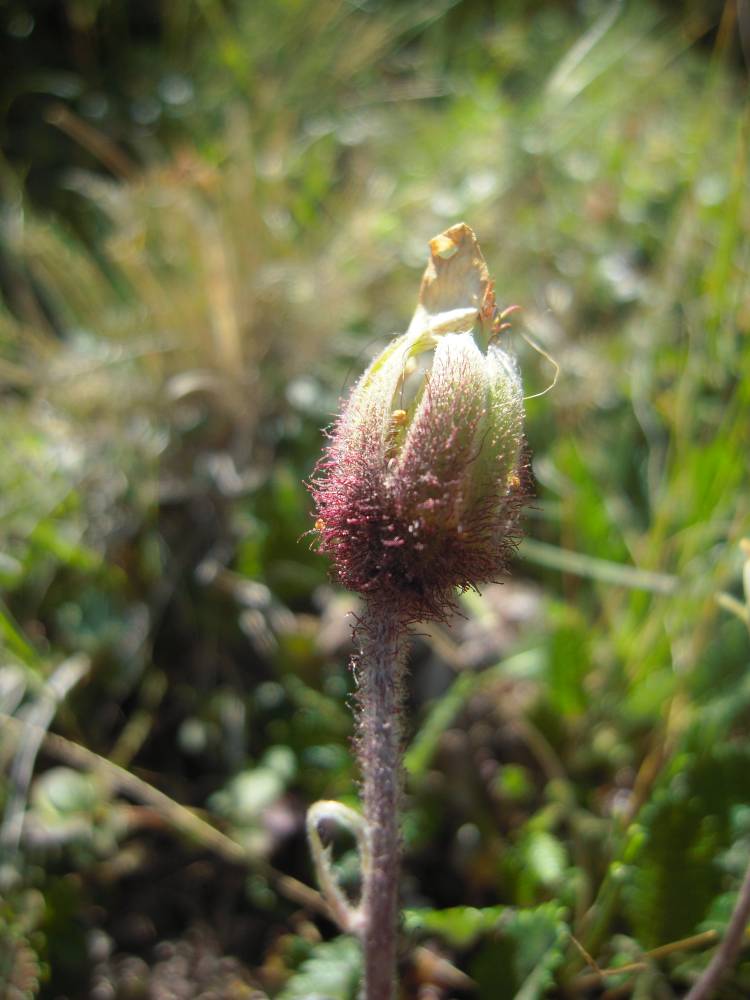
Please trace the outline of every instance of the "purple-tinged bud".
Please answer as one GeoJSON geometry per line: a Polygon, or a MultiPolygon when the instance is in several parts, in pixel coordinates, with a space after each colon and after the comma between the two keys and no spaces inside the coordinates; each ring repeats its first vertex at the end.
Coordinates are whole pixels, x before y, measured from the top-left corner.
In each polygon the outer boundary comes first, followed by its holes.
{"type": "Polygon", "coordinates": [[[499,321],[486,265],[471,228],[459,223],[430,242],[431,256],[421,287],[418,305],[408,331],[394,341],[373,361],[353,389],[337,421],[311,484],[320,550],[331,556],[339,582],[351,590],[397,603],[408,619],[442,618],[454,604],[455,589],[469,589],[499,577],[517,543],[519,513],[523,500],[523,393],[516,360],[497,343],[499,321]]]}

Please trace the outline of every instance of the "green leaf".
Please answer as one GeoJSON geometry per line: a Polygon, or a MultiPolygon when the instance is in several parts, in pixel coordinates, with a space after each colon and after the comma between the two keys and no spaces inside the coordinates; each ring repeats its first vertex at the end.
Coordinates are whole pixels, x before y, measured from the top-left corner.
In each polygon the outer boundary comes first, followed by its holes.
{"type": "Polygon", "coordinates": [[[100,792],[91,776],[84,774],[67,767],[59,766],[48,770],[35,781],[33,795],[35,807],[43,811],[46,817],[63,819],[80,814],[90,815],[101,800],[100,792]]]}
{"type": "Polygon", "coordinates": [[[550,607],[550,616],[555,625],[550,644],[547,692],[552,707],[563,716],[582,714],[586,707],[585,680],[589,672],[591,663],[590,644],[590,625],[582,614],[572,607],[559,604],[550,607]]]}
{"type": "Polygon", "coordinates": [[[524,858],[536,880],[544,886],[550,888],[559,885],[568,863],[566,852],[560,841],[549,832],[541,830],[531,832],[525,845],[524,858]]]}
{"type": "Polygon", "coordinates": [[[522,910],[504,906],[482,908],[454,907],[440,910],[416,909],[404,911],[405,932],[415,935],[437,935],[454,948],[466,949],[485,939],[472,964],[471,975],[477,982],[481,1000],[534,1000],[541,997],[553,981],[553,973],[563,959],[563,949],[570,933],[564,921],[564,910],[553,903],[545,903],[534,909],[522,910]]]}
{"type": "Polygon", "coordinates": [[[529,802],[534,793],[534,783],[530,770],[519,764],[508,763],[501,767],[493,784],[494,790],[502,797],[510,802],[519,803],[529,802]]]}
{"type": "Polygon", "coordinates": [[[477,984],[479,1000],[541,1000],[547,990],[554,982],[554,972],[562,962],[569,932],[564,920],[564,910],[553,903],[546,903],[532,910],[507,910],[498,929],[476,955],[470,968],[470,974],[477,984]]]}
{"type": "Polygon", "coordinates": [[[343,935],[333,940],[316,946],[310,956],[277,996],[277,1000],[355,1000],[361,977],[361,953],[359,944],[354,938],[343,935]]]}
{"type": "Polygon", "coordinates": [[[216,792],[211,799],[212,808],[241,826],[257,822],[265,809],[274,803],[283,793],[288,783],[294,776],[296,769],[296,762],[293,752],[290,748],[281,745],[269,747],[258,767],[245,770],[231,778],[224,788],[216,792]]]}
{"type": "Polygon", "coordinates": [[[444,909],[413,909],[405,911],[403,918],[406,932],[412,934],[437,934],[447,943],[457,948],[466,948],[473,944],[479,937],[496,928],[502,916],[508,912],[508,908],[503,906],[490,907],[481,909],[468,906],[458,906],[444,909]]]}
{"type": "MultiPolygon", "coordinates": [[[[685,752],[675,758],[663,783],[638,819],[646,833],[639,851],[635,854],[624,891],[626,912],[642,945],[649,948],[692,934],[708,916],[712,902],[720,891],[725,880],[720,861],[733,839],[732,822],[733,806],[743,804],[747,797],[747,778],[750,754],[744,746],[716,744],[710,752],[685,752]]],[[[701,736],[697,731],[692,737],[697,742],[701,736]]]]}
{"type": "Polygon", "coordinates": [[[30,542],[40,550],[53,556],[59,563],[84,572],[92,572],[100,568],[102,560],[99,554],[82,543],[74,536],[75,530],[73,525],[65,522],[59,523],[52,518],[47,518],[38,523],[30,537],[30,542]]]}
{"type": "Polygon", "coordinates": [[[25,638],[2,603],[0,603],[0,647],[4,646],[26,665],[35,669],[39,669],[38,657],[35,650],[25,638]]]}

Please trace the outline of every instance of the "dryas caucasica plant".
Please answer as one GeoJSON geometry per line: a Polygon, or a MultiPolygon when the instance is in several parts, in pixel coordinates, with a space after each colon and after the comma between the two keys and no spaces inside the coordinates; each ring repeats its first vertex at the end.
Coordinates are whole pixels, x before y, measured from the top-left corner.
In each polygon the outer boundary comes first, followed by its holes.
{"type": "Polygon", "coordinates": [[[389,1000],[394,995],[396,971],[403,684],[409,625],[417,621],[444,620],[455,607],[456,593],[497,579],[504,571],[519,537],[519,514],[524,499],[523,394],[518,367],[499,337],[510,309],[498,314],[492,283],[475,235],[466,224],[455,225],[430,241],[430,255],[410,328],[376,357],[353,388],[334,425],[311,482],[319,550],[331,558],[336,580],[363,597],[363,610],[354,627],[357,722],[355,744],[362,775],[364,817],[338,803],[322,802],[311,807],[306,825],[320,884],[334,916],[344,931],[358,935],[364,948],[364,1000],[389,1000]],[[362,871],[361,899],[353,906],[337,884],[318,827],[325,820],[348,827],[356,837],[362,871]]]}

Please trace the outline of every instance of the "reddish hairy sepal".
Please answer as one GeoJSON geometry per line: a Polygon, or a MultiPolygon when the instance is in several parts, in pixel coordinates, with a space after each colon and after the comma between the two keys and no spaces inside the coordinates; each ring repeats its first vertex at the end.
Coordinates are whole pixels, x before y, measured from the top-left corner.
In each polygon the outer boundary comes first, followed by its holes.
{"type": "Polygon", "coordinates": [[[393,461],[363,440],[359,448],[348,438],[344,448],[336,428],[311,484],[318,519],[319,549],[331,557],[335,574],[343,586],[367,596],[378,596],[389,604],[398,603],[405,620],[443,619],[455,605],[455,589],[464,590],[495,580],[503,574],[520,537],[519,514],[526,497],[520,468],[509,484],[504,480],[466,504],[467,471],[477,459],[472,432],[482,415],[458,404],[452,414],[434,406],[435,387],[428,381],[424,392],[435,423],[419,426],[413,446],[395,475],[393,461]]]}

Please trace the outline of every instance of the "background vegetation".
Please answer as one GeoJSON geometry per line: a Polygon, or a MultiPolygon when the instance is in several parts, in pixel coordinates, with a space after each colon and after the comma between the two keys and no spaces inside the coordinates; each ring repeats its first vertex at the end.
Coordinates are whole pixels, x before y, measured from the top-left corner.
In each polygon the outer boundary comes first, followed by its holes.
{"type": "MultiPolygon", "coordinates": [[[[357,802],[350,746],[348,597],[329,584],[325,563],[308,547],[309,501],[304,488],[338,399],[372,353],[410,318],[429,237],[462,218],[477,230],[503,303],[524,306],[511,334],[530,395],[547,386],[552,371],[518,336],[525,329],[562,367],[555,391],[527,403],[537,494],[512,580],[463,600],[464,618],[414,637],[405,834],[403,996],[420,998],[677,997],[706,964],[750,858],[750,680],[738,541],[749,533],[750,261],[746,4],[708,4],[293,0],[145,4],[84,0],[0,3],[3,209],[0,224],[0,389],[2,393],[0,602],[0,993],[11,998],[354,998],[358,949],[321,914],[303,834],[304,809],[319,797],[357,802]]],[[[748,950],[720,993],[727,1000],[750,995],[748,950]]],[[[340,875],[356,889],[356,856],[339,844],[340,875]]]]}

